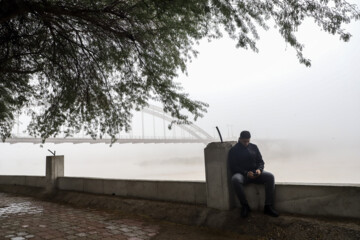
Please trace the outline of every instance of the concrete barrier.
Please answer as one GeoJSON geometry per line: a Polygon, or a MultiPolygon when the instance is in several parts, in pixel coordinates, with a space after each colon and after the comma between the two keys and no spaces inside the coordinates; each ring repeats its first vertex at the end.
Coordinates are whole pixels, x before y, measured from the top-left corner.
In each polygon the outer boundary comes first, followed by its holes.
{"type": "Polygon", "coordinates": [[[104,194],[138,198],[168,201],[197,204],[206,204],[206,187],[205,182],[197,181],[199,182],[181,181],[160,181],[138,180],[103,179],[97,178],[88,178],[66,177],[58,177],[58,190],[68,190],[75,191],[98,194],[104,194]]]}
{"type": "Polygon", "coordinates": [[[46,182],[46,178],[45,177],[37,176],[25,176],[25,184],[26,186],[39,187],[45,187],[46,182]]]}
{"type": "Polygon", "coordinates": [[[56,190],[57,185],[57,178],[60,177],[64,176],[64,156],[47,156],[46,159],[46,191],[51,192],[56,190]]]}
{"type": "Polygon", "coordinates": [[[208,144],[204,151],[205,159],[205,167],[207,199],[207,203],[208,207],[209,207],[221,210],[227,210],[231,209],[234,204],[233,202],[233,198],[229,190],[231,185],[229,177],[229,171],[227,161],[228,152],[235,143],[236,142],[226,142],[222,143],[212,143],[208,144]]]}
{"type": "Polygon", "coordinates": [[[84,180],[83,178],[71,177],[61,177],[57,179],[57,185],[58,189],[60,189],[72,191],[76,191],[83,192],[84,190],[84,180]]]}
{"type": "Polygon", "coordinates": [[[127,182],[125,181],[113,180],[109,179],[105,181],[104,182],[104,191],[103,189],[104,194],[114,195],[121,196],[127,196],[127,182]]]}
{"type": "Polygon", "coordinates": [[[41,176],[24,176],[2,175],[4,176],[0,176],[0,184],[5,185],[18,185],[22,186],[41,187],[45,187],[45,177],[41,176]]]}
{"type": "Polygon", "coordinates": [[[332,184],[295,184],[284,183],[276,185],[276,199],[275,197],[276,208],[281,212],[309,215],[330,216],[345,217],[360,218],[360,184],[340,184],[336,185],[332,184]]]}

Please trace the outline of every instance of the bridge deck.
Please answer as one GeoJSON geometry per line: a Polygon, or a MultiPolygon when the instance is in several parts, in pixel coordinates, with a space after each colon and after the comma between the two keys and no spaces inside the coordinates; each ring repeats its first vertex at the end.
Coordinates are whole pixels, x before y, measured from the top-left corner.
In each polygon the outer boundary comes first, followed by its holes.
{"type": "MultiPolygon", "coordinates": [[[[206,144],[214,140],[212,139],[189,139],[171,138],[167,139],[153,138],[122,138],[118,139],[114,142],[120,144],[133,143],[131,144],[143,143],[147,144],[148,143],[186,143],[202,143],[206,144]]],[[[48,138],[45,143],[53,143],[57,144],[66,143],[71,143],[76,144],[85,143],[96,144],[101,143],[110,144],[112,139],[105,138],[107,139],[102,139],[80,138],[48,138]]],[[[9,138],[5,140],[5,143],[15,144],[18,143],[28,143],[41,144],[42,140],[39,138],[30,138],[26,137],[22,138],[20,137],[18,138],[9,138]]]]}

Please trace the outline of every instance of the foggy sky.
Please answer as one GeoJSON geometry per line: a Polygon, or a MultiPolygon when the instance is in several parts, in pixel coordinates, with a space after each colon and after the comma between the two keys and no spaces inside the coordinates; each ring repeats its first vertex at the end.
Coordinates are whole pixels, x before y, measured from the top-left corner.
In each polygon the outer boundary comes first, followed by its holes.
{"type": "MultiPolygon", "coordinates": [[[[305,45],[304,56],[311,59],[312,67],[308,68],[298,62],[295,51],[285,43],[276,29],[259,32],[260,36],[258,43],[259,53],[235,48],[235,42],[227,37],[209,42],[202,40],[197,48],[199,56],[188,63],[188,75],[180,74],[175,81],[180,83],[191,97],[209,104],[208,113],[195,123],[217,139],[215,126],[219,126],[224,137],[236,141],[240,131],[246,129],[252,131],[252,141],[258,144],[264,158],[266,169],[274,173],[278,182],[341,182],[360,183],[360,176],[347,174],[350,170],[360,168],[360,60],[360,21],[346,26],[353,36],[348,43],[341,42],[338,36],[332,36],[320,30],[316,24],[308,21],[299,30],[296,37],[305,45]]],[[[175,144],[160,145],[152,144],[122,145],[116,144],[111,148],[104,144],[91,145],[87,144],[72,145],[66,144],[46,144],[41,149],[39,145],[25,144],[8,145],[0,143],[0,174],[29,175],[42,175],[45,171],[45,156],[50,154],[47,149],[56,150],[58,154],[65,155],[65,175],[120,178],[201,180],[205,178],[203,158],[204,144],[175,144]]],[[[147,136],[152,134],[152,117],[147,117],[147,136]]],[[[161,135],[162,124],[158,122],[157,135],[161,135]]],[[[134,131],[139,134],[139,123],[134,131]]],[[[360,0],[354,2],[360,5],[360,0]]]]}
{"type": "Polygon", "coordinates": [[[320,30],[315,24],[308,21],[297,33],[298,38],[305,46],[304,55],[311,59],[312,67],[308,68],[298,62],[295,51],[291,47],[286,45],[276,30],[261,31],[258,46],[260,53],[235,48],[235,42],[226,38],[212,42],[202,41],[198,48],[200,55],[188,65],[188,76],[181,75],[178,80],[191,95],[210,104],[209,111],[205,118],[200,120],[199,124],[210,131],[217,125],[226,133],[228,125],[232,125],[234,132],[238,133],[243,129],[251,130],[260,138],[325,138],[359,139],[360,131],[360,72],[359,64],[360,54],[360,21],[346,26],[353,36],[348,43],[340,41],[339,37],[328,34],[320,30]]]}

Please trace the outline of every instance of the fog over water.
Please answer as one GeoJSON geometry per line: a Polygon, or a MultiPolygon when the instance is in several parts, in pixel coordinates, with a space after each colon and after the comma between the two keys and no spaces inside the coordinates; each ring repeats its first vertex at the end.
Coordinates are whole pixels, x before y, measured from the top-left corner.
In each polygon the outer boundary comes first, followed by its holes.
{"type": "MultiPolygon", "coordinates": [[[[235,42],[226,37],[212,42],[201,41],[198,47],[199,56],[188,63],[188,75],[180,73],[176,81],[180,83],[192,98],[209,103],[208,113],[195,123],[218,140],[215,126],[219,126],[224,137],[228,140],[236,141],[241,130],[249,130],[252,134],[252,142],[258,145],[265,162],[265,169],[274,173],[277,182],[353,183],[360,184],[360,86],[360,22],[345,26],[353,35],[348,43],[341,42],[338,37],[324,33],[314,24],[308,20],[299,30],[297,37],[305,46],[304,55],[312,60],[312,67],[308,68],[298,63],[295,51],[285,44],[276,30],[259,31],[260,39],[258,43],[259,53],[234,48],[235,42]]],[[[58,155],[65,155],[65,176],[77,176],[129,179],[205,180],[204,157],[205,144],[115,144],[111,147],[105,144],[45,144],[41,147],[35,144],[18,144],[0,143],[0,175],[45,175],[45,157],[50,154],[46,149],[55,150],[58,155]]],[[[153,123],[153,116],[146,116],[145,136],[162,136],[162,122],[153,123]]],[[[133,135],[141,135],[141,123],[135,119],[133,135]]],[[[177,137],[185,133],[177,131],[177,137]]],[[[350,2],[360,4],[359,0],[350,2]]]]}
{"type": "MultiPolygon", "coordinates": [[[[39,145],[27,144],[1,144],[0,149],[2,153],[0,164],[0,175],[45,175],[45,158],[49,153],[47,149],[56,150],[57,155],[65,155],[65,175],[69,176],[129,179],[190,180],[205,180],[205,172],[203,152],[205,144],[115,144],[111,147],[104,144],[45,144],[42,149],[39,145]]],[[[304,182],[327,183],[360,183],[360,175],[355,173],[360,167],[360,155],[358,146],[354,144],[342,145],[338,147],[336,142],[321,146],[302,142],[278,140],[252,140],[260,147],[265,163],[265,169],[274,173],[278,182],[304,182]]]]}

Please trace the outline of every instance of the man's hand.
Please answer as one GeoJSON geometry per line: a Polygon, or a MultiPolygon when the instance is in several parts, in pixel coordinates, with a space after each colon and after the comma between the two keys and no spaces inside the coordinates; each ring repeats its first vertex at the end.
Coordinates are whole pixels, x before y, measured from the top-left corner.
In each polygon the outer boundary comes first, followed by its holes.
{"type": "Polygon", "coordinates": [[[247,176],[248,178],[253,179],[254,179],[260,176],[261,174],[261,170],[258,169],[255,171],[257,175],[254,175],[253,171],[248,171],[247,176]]]}

